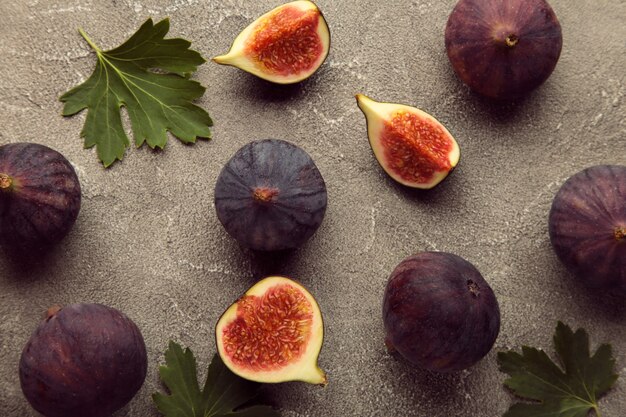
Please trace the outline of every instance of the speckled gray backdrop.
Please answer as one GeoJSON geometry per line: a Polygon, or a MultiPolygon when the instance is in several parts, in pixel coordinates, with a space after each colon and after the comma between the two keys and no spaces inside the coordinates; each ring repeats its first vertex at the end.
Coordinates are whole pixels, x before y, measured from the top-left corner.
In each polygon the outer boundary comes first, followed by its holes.
{"type": "Polygon", "coordinates": [[[34,141],[62,151],[76,166],[83,188],[83,206],[77,224],[66,240],[38,264],[19,268],[0,253],[0,416],[35,416],[20,392],[17,369],[20,352],[47,306],[80,302],[101,302],[123,310],[141,327],[149,351],[149,375],[139,395],[115,416],[156,416],[149,394],[160,388],[156,373],[170,338],[194,349],[203,369],[215,350],[213,327],[221,312],[259,277],[274,272],[300,279],[319,300],[326,322],[326,337],[320,360],[331,381],[325,389],[294,382],[265,388],[266,399],[280,407],[285,417],[367,416],[500,417],[512,401],[496,365],[496,351],[528,344],[552,351],[551,338],[557,319],[589,329],[594,344],[613,341],[622,379],[602,403],[605,417],[623,417],[626,413],[626,309],[623,301],[590,295],[564,271],[549,247],[546,219],[553,195],[568,176],[590,165],[604,163],[626,164],[626,33],[624,0],[555,0],[551,1],[564,29],[564,47],[561,59],[549,82],[520,103],[493,104],[470,93],[453,75],[444,50],[443,31],[455,0],[319,0],[332,31],[332,50],[326,63],[313,78],[295,87],[276,87],[237,70],[207,62],[194,77],[208,87],[199,103],[215,118],[214,140],[187,147],[171,139],[164,152],[130,148],[124,161],[104,171],[92,150],[83,150],[79,135],[85,115],[63,119],[58,96],[90,75],[96,59],[75,29],[82,26],[101,47],[114,47],[131,35],[147,17],[171,17],[171,35],[189,38],[206,59],[226,51],[237,33],[257,16],[279,4],[281,0],[0,0],[0,143],[34,141]],[[475,264],[494,288],[502,309],[502,329],[493,351],[475,367],[457,374],[439,375],[414,369],[385,353],[380,303],[388,274],[401,259],[422,249],[456,252],[475,264]],[[221,167],[239,147],[256,138],[279,137],[300,145],[313,156],[328,185],[329,203],[326,219],[315,237],[299,250],[280,258],[260,257],[240,248],[221,228],[212,205],[214,183],[221,167]],[[364,120],[353,98],[359,91],[377,99],[417,105],[436,116],[455,135],[462,149],[461,163],[451,177],[431,192],[413,192],[396,185],[380,170],[368,146],[364,120]]]}

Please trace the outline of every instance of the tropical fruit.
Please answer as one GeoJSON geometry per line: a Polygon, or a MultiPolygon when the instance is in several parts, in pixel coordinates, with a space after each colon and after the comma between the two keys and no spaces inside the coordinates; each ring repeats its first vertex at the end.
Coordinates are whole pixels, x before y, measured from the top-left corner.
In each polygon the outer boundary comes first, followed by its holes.
{"type": "Polygon", "coordinates": [[[608,165],[600,165],[588,168],[570,177],[562,186],[554,198],[549,216],[549,234],[552,245],[558,257],[569,270],[590,287],[626,294],[626,166],[608,165]]]}
{"type": "Polygon", "coordinates": [[[461,80],[476,92],[494,99],[516,99],[526,94],[540,85],[551,75],[559,59],[562,46],[562,34],[559,22],[553,10],[545,0],[460,0],[449,17],[445,33],[445,42],[447,53],[454,70],[461,80]]]}
{"type": "Polygon", "coordinates": [[[327,195],[325,183],[313,160],[305,151],[295,145],[285,141],[273,139],[250,142],[239,150],[226,164],[219,175],[215,189],[215,206],[218,218],[228,233],[244,246],[259,251],[271,251],[292,249],[301,245],[311,237],[322,223],[327,205],[327,195]]]}
{"type": "Polygon", "coordinates": [[[19,372],[22,391],[33,408],[47,417],[108,417],[129,402],[143,384],[147,369],[147,358],[145,344],[139,329],[127,316],[115,309],[99,304],[75,304],[64,307],[54,307],[49,310],[46,318],[37,328],[24,348],[20,359],[19,372]]]}
{"type": "Polygon", "coordinates": [[[241,32],[236,38],[227,54],[213,58],[216,63],[234,66],[266,80],[281,84],[289,84],[301,81],[311,76],[322,64],[328,55],[330,44],[330,33],[326,22],[321,12],[313,2],[300,0],[287,3],[279,6],[258,18],[241,32]]]}
{"type": "Polygon", "coordinates": [[[80,210],[81,202],[81,190],[78,178],[72,166],[63,155],[45,146],[32,143],[13,143],[0,146],[0,243],[8,249],[17,252],[25,252],[42,249],[61,240],[69,231],[74,224],[80,210]]]}
{"type": "Polygon", "coordinates": [[[237,301],[228,308],[218,321],[216,328],[216,338],[219,355],[228,368],[236,374],[247,379],[264,383],[276,383],[290,381],[302,381],[314,384],[326,384],[326,375],[316,364],[323,340],[323,322],[319,306],[311,294],[303,287],[294,281],[284,277],[272,276],[262,280],[253,286],[237,301]]]}
{"type": "Polygon", "coordinates": [[[388,175],[396,181],[408,187],[424,189],[431,189],[445,179],[458,163],[460,156],[460,150],[456,141],[444,126],[432,116],[419,109],[401,104],[377,102],[359,93],[356,97],[358,105],[366,117],[368,136],[371,147],[378,162],[388,175]]]}
{"type": "Polygon", "coordinates": [[[383,317],[386,333],[386,344],[391,351],[396,351],[409,362],[428,370],[444,372],[466,369],[476,363],[490,351],[499,333],[500,321],[499,306],[493,291],[477,269],[470,263],[459,256],[443,252],[422,252],[408,258],[401,262],[391,274],[385,291],[383,305],[383,317]]]}

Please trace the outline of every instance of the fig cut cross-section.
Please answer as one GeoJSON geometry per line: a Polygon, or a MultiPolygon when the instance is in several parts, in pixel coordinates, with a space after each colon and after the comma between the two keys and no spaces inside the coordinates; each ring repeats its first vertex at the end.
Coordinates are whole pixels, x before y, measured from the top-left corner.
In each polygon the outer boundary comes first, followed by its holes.
{"type": "Polygon", "coordinates": [[[317,363],[323,340],[323,320],[318,304],[310,293],[300,284],[288,278],[277,276],[271,276],[260,281],[249,289],[244,295],[227,309],[218,321],[216,328],[216,336],[218,352],[223,361],[231,371],[243,378],[263,383],[277,383],[291,381],[301,381],[314,384],[326,385],[326,376],[317,363]]]}
{"type": "Polygon", "coordinates": [[[311,76],[322,64],[328,55],[330,44],[330,34],[328,26],[320,10],[312,1],[300,0],[290,2],[277,7],[259,17],[242,31],[235,39],[228,53],[212,58],[216,63],[235,67],[271,82],[282,84],[290,84],[299,82],[311,76]]]}
{"type": "Polygon", "coordinates": [[[357,104],[366,117],[369,141],[374,154],[378,162],[388,175],[396,181],[408,187],[423,189],[429,189],[434,187],[446,178],[458,163],[460,156],[460,150],[456,141],[447,129],[431,115],[417,108],[401,104],[378,102],[362,94],[356,94],[357,104]]]}

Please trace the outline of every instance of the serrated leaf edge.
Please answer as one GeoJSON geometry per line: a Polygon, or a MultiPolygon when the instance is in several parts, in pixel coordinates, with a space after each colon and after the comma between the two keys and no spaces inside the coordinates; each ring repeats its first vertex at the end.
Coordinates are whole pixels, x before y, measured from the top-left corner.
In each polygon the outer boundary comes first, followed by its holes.
{"type": "MultiPolygon", "coordinates": [[[[167,372],[171,367],[170,359],[176,359],[176,365],[181,370],[180,362],[177,360],[180,355],[174,352],[178,350],[184,358],[188,356],[193,362],[197,388],[203,397],[207,395],[205,391],[207,387],[206,382],[202,389],[198,382],[197,361],[193,352],[189,347],[183,349],[181,345],[171,340],[164,355],[166,364],[159,366],[159,378],[161,382],[166,388],[170,395],[158,391],[152,394],[151,397],[156,406],[157,410],[163,415],[165,415],[159,405],[160,401],[172,396],[172,388],[162,379],[163,371],[167,372]]],[[[232,411],[225,414],[214,414],[213,411],[216,405],[225,394],[225,389],[220,396],[213,404],[210,409],[203,413],[203,417],[238,417],[238,411],[243,411],[251,408],[273,412],[276,416],[280,417],[280,414],[271,406],[260,404],[256,404],[249,407],[245,407],[247,402],[239,406],[232,411]],[[243,405],[245,408],[240,410],[243,405]]],[[[210,367],[214,360],[219,357],[215,354],[207,370],[206,380],[209,381],[210,367]]],[[[185,410],[179,409],[182,413],[185,410]]],[[[224,370],[228,371],[225,366],[224,370]]],[[[239,377],[235,375],[236,378],[241,378],[239,377]]],[[[194,416],[196,415],[194,409],[194,416]]]]}
{"type": "MultiPolygon", "coordinates": [[[[588,334],[584,328],[579,328],[575,332],[566,324],[561,321],[558,321],[556,330],[553,339],[553,344],[556,345],[556,339],[558,334],[563,331],[568,331],[573,337],[580,332],[585,335],[588,347],[589,358],[594,358],[601,349],[607,349],[611,358],[610,360],[613,370],[615,365],[616,361],[612,353],[612,345],[609,343],[600,344],[592,354],[591,351],[591,345],[588,334]]],[[[514,378],[514,374],[511,374],[503,370],[501,362],[503,357],[509,354],[514,354],[523,358],[525,356],[512,349],[505,351],[497,352],[497,361],[499,364],[499,370],[504,373],[511,376],[504,381],[504,385],[511,390],[516,397],[526,401],[530,401],[529,405],[535,404],[538,405],[545,404],[545,401],[531,399],[517,394],[514,389],[510,387],[510,381],[514,378]]],[[[597,417],[601,417],[598,400],[608,393],[609,389],[597,397],[594,395],[588,395],[594,398],[594,402],[590,402],[571,393],[569,397],[580,401],[582,404],[587,405],[589,410],[593,409],[597,417]]],[[[522,353],[526,350],[532,350],[544,353],[561,372],[563,372],[563,365],[561,355],[556,354],[559,363],[556,363],[543,349],[522,345],[522,353]]],[[[525,404],[517,402],[511,405],[502,417],[507,417],[514,407],[519,404],[525,404]]],[[[611,384],[611,388],[620,376],[616,372],[611,375],[612,380],[611,384]]],[[[547,383],[562,392],[569,393],[551,383],[547,383]]],[[[529,374],[544,382],[548,382],[530,372],[529,374]]],[[[586,391],[588,387],[583,383],[586,391]]]]}
{"type": "MultiPolygon", "coordinates": [[[[117,47],[104,51],[96,45],[82,28],[78,28],[78,32],[95,52],[99,63],[107,77],[107,92],[108,90],[108,66],[115,71],[125,85],[127,85],[126,81],[130,75],[120,70],[107,59],[107,53],[114,51],[117,47]]],[[[98,157],[106,169],[117,161],[122,161],[126,152],[124,151],[130,147],[130,140],[125,132],[123,132],[124,138],[123,144],[124,150],[121,154],[115,153],[112,158],[105,159],[98,151],[98,157]]],[[[197,84],[203,91],[202,96],[207,89],[200,83],[189,79],[199,66],[207,62],[207,61],[199,52],[195,51],[198,55],[201,62],[194,66],[197,68],[193,71],[180,73],[175,71],[168,72],[168,74],[179,76],[197,84]]],[[[155,25],[152,18],[148,18],[135,33],[139,32],[144,26],[149,25],[154,29],[154,27],[161,24],[165,25],[164,38],[170,27],[170,21],[167,16],[155,25]]],[[[141,138],[141,140],[135,138],[136,148],[140,148],[146,142],[151,149],[163,149],[167,143],[151,143],[149,138],[141,138]]],[[[136,88],[142,91],[161,106],[168,109],[173,113],[178,113],[174,109],[161,101],[135,83],[131,82],[136,88]]],[[[196,143],[199,138],[206,139],[212,139],[212,132],[208,129],[205,135],[197,135],[193,138],[189,140],[184,140],[173,135],[184,143],[196,143]]],[[[207,111],[190,101],[191,104],[205,113],[208,120],[206,126],[207,128],[213,126],[213,122],[207,111]]],[[[72,116],[85,110],[87,106],[67,114],[65,105],[62,114],[65,117],[72,116]]],[[[60,100],[65,103],[65,98],[71,92],[85,83],[81,83],[61,95],[60,100]]],[[[188,44],[187,49],[191,48],[191,42],[183,38],[167,38],[167,39],[184,41],[188,44]]],[[[97,146],[97,143],[89,144],[85,143],[84,148],[87,149],[97,146]]],[[[86,138],[85,126],[81,132],[81,138],[86,138]]],[[[119,110],[127,105],[124,102],[117,106],[119,110]]],[[[134,34],[120,44],[120,46],[127,42],[134,34]]],[[[166,128],[166,134],[171,131],[166,128]]],[[[131,89],[128,90],[134,95],[131,89]]],[[[107,93],[108,96],[114,93],[107,93]]],[[[147,115],[146,111],[142,111],[147,115]]]]}

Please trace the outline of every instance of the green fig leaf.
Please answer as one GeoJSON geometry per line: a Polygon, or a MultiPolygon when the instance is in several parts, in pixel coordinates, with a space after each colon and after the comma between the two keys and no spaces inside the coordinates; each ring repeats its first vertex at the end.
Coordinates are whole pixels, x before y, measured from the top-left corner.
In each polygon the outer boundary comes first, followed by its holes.
{"type": "Polygon", "coordinates": [[[196,360],[192,351],[188,348],[183,350],[179,344],[171,341],[165,355],[166,364],[159,369],[161,379],[171,394],[154,393],[152,397],[155,404],[160,413],[167,417],[281,417],[277,411],[268,406],[262,405],[250,405],[257,395],[260,384],[243,379],[232,373],[224,364],[219,356],[215,354],[209,367],[206,380],[202,390],[198,384],[196,360]]]}
{"type": "Polygon", "coordinates": [[[601,415],[598,400],[608,392],[618,378],[614,371],[615,363],[610,345],[606,344],[601,345],[592,357],[590,354],[588,333],[580,328],[576,332],[559,321],[554,338],[555,351],[563,369],[553,362],[543,350],[523,346],[521,354],[514,351],[498,352],[499,369],[510,376],[504,383],[516,395],[539,403],[516,403],[505,413],[503,417],[587,417],[592,410],[599,416],[601,415]]]}
{"type": "Polygon", "coordinates": [[[64,103],[63,116],[71,116],[87,108],[87,117],[81,133],[86,149],[96,146],[98,157],[106,168],[122,158],[130,142],[124,130],[119,109],[124,106],[128,113],[136,146],[140,147],[146,141],[151,148],[163,148],[166,144],[168,131],[185,143],[194,143],[197,138],[210,138],[212,121],[207,112],[192,102],[204,94],[205,88],[199,83],[188,78],[205,61],[198,52],[190,49],[191,42],[180,38],[163,39],[169,30],[169,20],[165,19],[155,24],[149,18],[135,34],[120,46],[111,50],[103,51],[93,43],[85,33],[79,29],[81,34],[96,53],[97,59],[95,70],[89,79],[62,95],[59,99],[64,103]]]}

